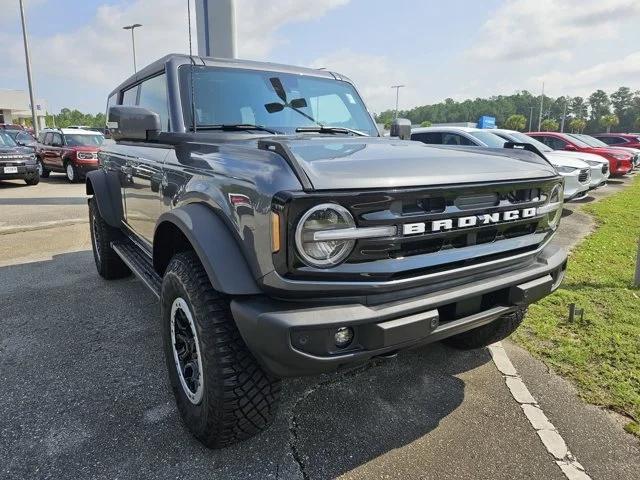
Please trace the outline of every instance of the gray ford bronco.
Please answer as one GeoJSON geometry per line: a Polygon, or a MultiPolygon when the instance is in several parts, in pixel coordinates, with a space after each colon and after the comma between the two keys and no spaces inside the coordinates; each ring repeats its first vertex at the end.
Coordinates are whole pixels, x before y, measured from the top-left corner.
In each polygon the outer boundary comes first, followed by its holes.
{"type": "MultiPolygon", "coordinates": [[[[479,348],[509,336],[522,321],[527,305],[554,291],[561,282],[566,264],[566,252],[549,244],[562,213],[562,179],[546,160],[526,150],[450,149],[397,138],[382,138],[355,87],[348,78],[333,72],[264,63],[169,55],[144,68],[113,91],[108,100],[108,126],[116,143],[103,146],[99,154],[100,168],[86,175],[94,259],[100,276],[112,280],[135,273],[160,300],[164,348],[170,380],[183,421],[199,440],[211,448],[227,446],[266,429],[276,413],[282,377],[312,375],[346,368],[440,339],[458,348],[479,348]]],[[[408,139],[410,126],[400,120],[394,124],[395,135],[408,139]]]]}

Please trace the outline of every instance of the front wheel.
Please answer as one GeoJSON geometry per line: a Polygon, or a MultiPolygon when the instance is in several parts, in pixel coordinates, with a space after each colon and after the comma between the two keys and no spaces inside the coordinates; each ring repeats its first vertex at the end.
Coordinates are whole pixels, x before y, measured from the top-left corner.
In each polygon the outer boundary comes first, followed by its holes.
{"type": "Polygon", "coordinates": [[[78,180],[79,176],[78,172],[76,168],[71,162],[67,162],[66,166],[65,167],[65,171],[67,179],[70,183],[76,183],[78,180]]]}
{"type": "Polygon", "coordinates": [[[37,158],[37,165],[38,173],[41,178],[48,178],[50,174],[50,171],[45,167],[43,162],[41,158],[37,158]]]}
{"type": "Polygon", "coordinates": [[[38,184],[40,180],[40,175],[37,173],[34,174],[28,177],[25,177],[25,183],[30,186],[33,186],[38,184]]]}
{"type": "Polygon", "coordinates": [[[458,349],[466,350],[482,348],[506,338],[514,332],[522,322],[528,308],[523,307],[492,322],[482,326],[454,336],[447,338],[444,342],[458,349]]]}
{"type": "Polygon", "coordinates": [[[130,270],[127,266],[112,248],[111,243],[122,238],[122,233],[118,229],[111,226],[102,218],[94,198],[89,199],[89,216],[91,235],[93,253],[96,266],[99,274],[104,278],[109,280],[123,278],[131,274],[130,270]]]}
{"type": "Polygon", "coordinates": [[[248,438],[266,429],[271,423],[277,410],[280,392],[280,380],[270,375],[262,369],[246,346],[236,326],[230,310],[228,300],[212,288],[207,275],[195,253],[183,252],[175,255],[168,266],[163,279],[161,297],[161,312],[165,355],[170,380],[180,414],[189,430],[208,448],[222,448],[248,438]]]}

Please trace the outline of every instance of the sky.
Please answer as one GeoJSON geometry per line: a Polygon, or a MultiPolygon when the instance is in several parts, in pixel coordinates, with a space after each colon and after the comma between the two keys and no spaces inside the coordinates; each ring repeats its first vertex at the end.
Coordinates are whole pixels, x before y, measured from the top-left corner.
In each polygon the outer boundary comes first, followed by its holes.
{"type": "MultiPolygon", "coordinates": [[[[539,94],[543,80],[548,96],[587,95],[599,88],[611,92],[621,85],[640,90],[640,0],[447,0],[236,0],[237,42],[239,58],[327,68],[341,73],[353,79],[371,111],[378,112],[395,107],[395,92],[390,85],[406,84],[400,93],[400,109],[439,102],[447,98],[458,100],[502,94],[508,95],[524,89],[539,94]]],[[[144,25],[136,31],[136,49],[139,68],[170,52],[188,53],[187,0],[25,0],[36,98],[45,99],[50,112],[65,107],[96,113],[105,109],[107,94],[132,73],[131,39],[121,26],[136,22],[144,25]]],[[[27,89],[27,82],[17,0],[0,0],[0,89],[27,89]]],[[[194,51],[197,51],[193,20],[194,51]]]]}

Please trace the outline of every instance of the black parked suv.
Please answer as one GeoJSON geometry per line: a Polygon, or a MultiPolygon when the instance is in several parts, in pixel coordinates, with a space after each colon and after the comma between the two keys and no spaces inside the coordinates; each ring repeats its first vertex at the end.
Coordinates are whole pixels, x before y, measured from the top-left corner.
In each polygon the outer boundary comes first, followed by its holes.
{"type": "Polygon", "coordinates": [[[40,180],[36,160],[33,149],[19,145],[5,130],[0,130],[0,180],[20,179],[24,180],[27,185],[37,185],[40,180]]]}
{"type": "MultiPolygon", "coordinates": [[[[266,429],[277,410],[281,377],[317,374],[341,369],[421,344],[445,339],[459,348],[479,348],[508,336],[521,322],[527,306],[559,287],[566,264],[566,252],[549,244],[562,212],[562,181],[551,165],[531,152],[520,150],[456,150],[393,138],[381,138],[354,85],[339,73],[264,63],[169,55],[139,71],[114,90],[108,99],[108,126],[115,141],[98,152],[100,168],[86,175],[94,258],[101,276],[113,280],[135,273],[160,300],[166,362],[179,410],[189,429],[208,447],[223,447],[266,429]]],[[[397,135],[408,139],[410,127],[399,120],[394,126],[397,135]]]]}

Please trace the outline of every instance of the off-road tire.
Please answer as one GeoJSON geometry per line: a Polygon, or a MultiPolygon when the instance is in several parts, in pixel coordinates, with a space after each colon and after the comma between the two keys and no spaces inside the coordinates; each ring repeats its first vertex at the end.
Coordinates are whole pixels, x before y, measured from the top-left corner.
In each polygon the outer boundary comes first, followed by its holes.
{"type": "Polygon", "coordinates": [[[47,169],[44,164],[41,158],[38,157],[37,159],[37,163],[39,164],[41,170],[40,177],[43,178],[48,178],[50,175],[50,170],[47,169]]]}
{"type": "Polygon", "coordinates": [[[38,184],[40,180],[40,176],[37,173],[33,175],[28,177],[25,177],[24,179],[25,183],[30,186],[33,186],[38,184]]]}
{"type": "Polygon", "coordinates": [[[117,254],[111,246],[111,242],[122,239],[122,232],[118,229],[111,226],[102,218],[98,209],[94,198],[89,199],[89,219],[94,259],[99,275],[108,280],[123,278],[129,276],[132,272],[117,254]]]}
{"type": "Polygon", "coordinates": [[[454,347],[464,350],[478,349],[504,339],[513,333],[522,322],[527,311],[526,307],[517,310],[498,319],[490,323],[457,335],[447,338],[444,342],[454,347]]]}
{"type": "Polygon", "coordinates": [[[195,252],[182,252],[175,255],[169,263],[163,279],[161,295],[161,309],[165,356],[171,384],[183,421],[196,438],[209,448],[222,448],[246,439],[266,429],[272,422],[278,408],[281,386],[281,381],[263,370],[246,346],[236,326],[229,307],[229,300],[212,288],[208,277],[195,252]],[[196,405],[189,399],[182,385],[174,356],[171,333],[172,305],[177,298],[182,298],[189,308],[195,327],[203,371],[199,377],[204,380],[201,400],[196,405]]]}

